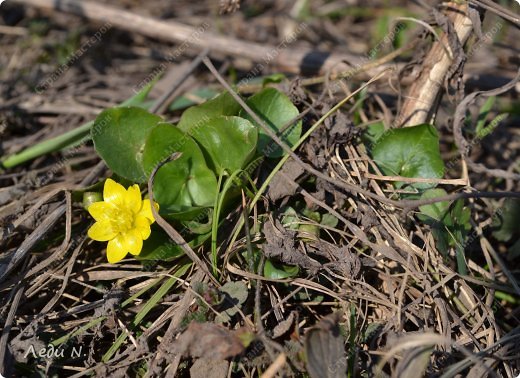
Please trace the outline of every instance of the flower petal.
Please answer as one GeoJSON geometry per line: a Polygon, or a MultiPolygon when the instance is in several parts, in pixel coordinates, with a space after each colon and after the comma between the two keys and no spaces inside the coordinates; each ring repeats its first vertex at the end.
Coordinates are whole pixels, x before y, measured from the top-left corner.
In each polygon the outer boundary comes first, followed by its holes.
{"type": "Polygon", "coordinates": [[[122,260],[126,256],[128,252],[125,247],[124,238],[119,234],[117,237],[109,241],[107,247],[107,256],[109,263],[116,263],[122,260]]]}
{"type": "Polygon", "coordinates": [[[151,233],[151,229],[150,227],[151,221],[147,218],[143,216],[139,215],[137,215],[134,222],[135,230],[137,230],[140,234],[143,240],[147,240],[151,233]]]}
{"type": "MultiPolygon", "coordinates": [[[[155,222],[151,208],[149,199],[146,199],[142,201],[142,206],[140,212],[136,215],[145,217],[151,221],[151,223],[155,222]]],[[[154,202],[155,207],[157,211],[159,210],[159,206],[158,204],[154,202]]]]}
{"type": "Polygon", "coordinates": [[[126,189],[120,184],[109,178],[108,178],[105,183],[104,187],[103,196],[105,202],[113,204],[117,206],[124,205],[124,201],[126,194],[126,189]]]}
{"type": "Polygon", "coordinates": [[[93,218],[97,221],[108,221],[114,217],[116,209],[112,204],[102,201],[98,202],[95,202],[90,205],[87,210],[93,218]]]}
{"type": "Polygon", "coordinates": [[[116,237],[117,233],[113,230],[109,222],[105,221],[98,221],[91,226],[88,231],[88,236],[92,239],[98,241],[107,241],[112,239],[116,237]]]}
{"type": "Polygon", "coordinates": [[[131,209],[134,214],[138,213],[141,207],[141,192],[139,186],[135,184],[128,188],[128,189],[125,195],[125,203],[128,208],[131,209]]]}
{"type": "Polygon", "coordinates": [[[138,255],[141,251],[143,246],[143,240],[140,233],[137,230],[133,229],[123,235],[122,236],[123,241],[126,251],[127,251],[134,255],[138,255]]]}

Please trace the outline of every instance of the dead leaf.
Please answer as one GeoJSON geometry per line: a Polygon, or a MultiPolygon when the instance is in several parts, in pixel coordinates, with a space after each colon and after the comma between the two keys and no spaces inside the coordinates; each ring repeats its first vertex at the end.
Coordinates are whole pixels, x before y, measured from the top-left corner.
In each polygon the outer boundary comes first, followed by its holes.
{"type": "Polygon", "coordinates": [[[273,333],[272,337],[277,338],[283,335],[290,330],[295,320],[295,316],[297,316],[299,312],[295,311],[292,311],[287,318],[287,319],[283,320],[273,329],[273,333]]]}
{"type": "Polygon", "coordinates": [[[238,336],[237,331],[231,331],[223,327],[213,323],[198,323],[192,321],[185,332],[179,338],[176,344],[177,353],[180,353],[186,356],[216,360],[223,360],[240,354],[246,349],[238,336]]]}
{"type": "Polygon", "coordinates": [[[433,351],[433,346],[424,346],[426,347],[414,348],[408,349],[405,353],[403,357],[399,362],[396,367],[393,377],[406,378],[422,377],[425,373],[429,363],[431,354],[433,351]]]}
{"type": "Polygon", "coordinates": [[[240,281],[234,282],[228,282],[219,289],[219,290],[222,295],[222,301],[218,306],[218,310],[220,313],[217,317],[216,322],[221,323],[228,322],[239,310],[248,297],[248,289],[245,283],[240,281]]]}
{"type": "Polygon", "coordinates": [[[344,345],[345,341],[340,331],[339,322],[339,314],[333,314],[321,320],[319,324],[308,331],[305,337],[305,350],[307,358],[307,368],[311,378],[342,378],[346,376],[347,361],[345,349],[344,345]]]}

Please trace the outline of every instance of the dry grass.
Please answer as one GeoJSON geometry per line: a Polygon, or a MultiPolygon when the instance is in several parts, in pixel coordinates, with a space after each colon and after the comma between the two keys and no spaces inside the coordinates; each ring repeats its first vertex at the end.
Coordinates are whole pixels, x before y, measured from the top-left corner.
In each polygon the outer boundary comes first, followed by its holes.
{"type": "MultiPolygon", "coordinates": [[[[397,71],[371,86],[361,101],[358,96],[332,115],[299,147],[297,156],[327,177],[315,177],[289,159],[257,204],[246,197],[231,210],[219,232],[219,278],[216,284],[186,257],[146,264],[130,258],[117,265],[107,264],[102,245],[89,240],[85,233],[92,222],[80,205],[80,189],[110,175],[88,142],[68,155],[63,151],[40,157],[20,167],[0,172],[0,265],[0,372],[14,376],[54,375],[59,376],[189,376],[246,376],[304,376],[318,370],[331,377],[352,376],[432,377],[481,376],[514,377],[520,372],[520,297],[518,258],[508,253],[514,242],[496,240],[493,226],[508,205],[502,200],[475,198],[464,200],[471,211],[471,228],[463,244],[468,275],[459,275],[454,248],[443,254],[431,226],[419,220],[416,208],[408,212],[377,198],[398,200],[404,196],[371,160],[361,137],[365,125],[380,119],[391,125],[398,108],[397,71]],[[278,279],[265,278],[262,271],[267,259],[300,267],[297,277],[278,279]],[[239,303],[225,294],[225,282],[242,282],[248,297],[239,303]],[[298,222],[310,227],[297,230],[286,225],[284,218],[288,205],[300,211],[298,222]],[[34,357],[29,351],[49,350],[49,345],[64,350],[64,357],[34,357]],[[321,224],[308,213],[332,214],[339,221],[335,226],[321,224]],[[187,327],[192,320],[206,323],[199,328],[187,327]],[[247,260],[250,253],[258,256],[258,261],[247,260]],[[317,339],[324,350],[316,351],[317,339]],[[345,184],[358,190],[345,191],[345,184]]],[[[132,94],[132,78],[144,79],[157,63],[156,52],[164,58],[160,42],[133,37],[112,29],[104,42],[112,48],[110,54],[97,46],[41,96],[30,90],[49,66],[37,64],[54,34],[26,37],[30,18],[42,15],[33,10],[16,22],[23,26],[0,35],[11,59],[1,58],[0,91],[5,99],[0,117],[1,150],[5,156],[86,122],[105,107],[112,106],[132,94]]],[[[449,115],[454,114],[454,104],[443,100],[436,123],[441,134],[443,159],[450,164],[445,178],[439,185],[451,193],[479,189],[519,191],[518,181],[510,178],[501,180],[469,170],[454,145],[449,115]]],[[[518,173],[518,92],[511,91],[501,97],[513,115],[472,151],[472,160],[518,173]]],[[[279,85],[297,102],[307,128],[361,84],[354,75],[348,79],[304,87],[297,80],[279,85]]],[[[306,47],[319,40],[341,52],[345,24],[351,24],[350,36],[361,44],[349,47],[363,51],[373,42],[362,38],[363,30],[377,21],[362,14],[357,18],[348,14],[312,19],[301,40],[306,47]]],[[[272,45],[277,43],[276,28],[283,2],[273,2],[272,8],[243,5],[246,10],[259,12],[246,21],[243,14],[228,15],[230,33],[238,31],[249,21],[272,45]]],[[[504,60],[483,73],[508,79],[514,71],[510,50],[519,49],[512,40],[511,47],[485,47],[504,60]]],[[[203,87],[219,88],[213,76],[201,70],[192,72],[180,92],[203,87]]],[[[201,8],[184,3],[181,12],[193,24],[213,17],[213,7],[201,8]]],[[[255,184],[259,186],[274,167],[266,161],[254,173],[255,184]]],[[[61,14],[47,26],[52,29],[79,19],[61,14]]],[[[210,245],[205,245],[195,251],[209,266],[210,245]]],[[[341,2],[314,5],[318,14],[341,2]]],[[[502,39],[509,44],[516,30],[507,29],[502,39]]],[[[477,74],[470,60],[466,74],[470,78],[477,74]]],[[[166,112],[166,118],[177,120],[180,112],[166,112]]],[[[223,57],[221,72],[234,63],[223,57]]],[[[21,8],[13,6],[9,11],[12,18],[21,8]]],[[[409,52],[400,58],[409,62],[414,58],[409,52]]],[[[166,2],[156,1],[160,9],[168,9],[166,2]]],[[[149,14],[158,11],[150,4],[149,14]]],[[[68,33],[56,32],[61,39],[68,33]]]]}

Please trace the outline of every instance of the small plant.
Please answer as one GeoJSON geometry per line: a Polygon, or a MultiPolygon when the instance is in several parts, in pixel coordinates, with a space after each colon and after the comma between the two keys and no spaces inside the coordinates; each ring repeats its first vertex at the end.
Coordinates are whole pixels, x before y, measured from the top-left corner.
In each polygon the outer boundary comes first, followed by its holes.
{"type": "MultiPolygon", "coordinates": [[[[105,110],[97,117],[91,130],[95,149],[115,175],[133,184],[128,190],[137,199],[138,185],[146,183],[154,169],[174,153],[180,153],[180,157],[161,166],[154,179],[153,195],[159,206],[161,216],[171,222],[181,223],[189,232],[188,238],[193,243],[196,234],[203,234],[196,239],[203,242],[211,231],[215,240],[220,213],[237,192],[233,187],[245,186],[243,178],[247,178],[252,164],[259,158],[276,158],[283,155],[283,151],[252,119],[227,92],[185,111],[177,125],[166,122],[158,116],[138,107],[118,107],[105,110]]],[[[245,100],[248,104],[285,143],[292,147],[298,140],[301,133],[301,121],[291,122],[300,113],[286,95],[273,88],[267,88],[245,100]]],[[[114,247],[117,242],[113,238],[109,243],[109,261],[119,261],[129,252],[136,255],[140,245],[135,232],[129,245],[119,242],[116,254],[114,247]]],[[[115,219],[102,218],[106,225],[112,222],[119,224],[130,217],[123,211],[110,213],[115,219]]],[[[88,208],[94,217],[109,216],[97,210],[104,206],[95,203],[88,208]],[[95,214],[89,209],[96,209],[95,214]]],[[[106,229],[103,234],[99,232],[91,232],[91,237],[109,241],[106,229]]],[[[143,249],[143,256],[149,252],[145,242],[143,249]]],[[[109,181],[108,188],[115,188],[115,182],[109,181]]],[[[146,240],[149,234],[145,233],[141,240],[146,240]]],[[[118,192],[125,189],[118,186],[118,192]]],[[[95,226],[98,231],[101,226],[95,226]]]]}
{"type": "MultiPolygon", "coordinates": [[[[381,130],[381,124],[375,124],[367,132],[366,139],[372,143],[371,152],[374,160],[383,173],[387,175],[415,178],[434,179],[440,179],[444,176],[445,166],[440,154],[438,134],[434,126],[427,124],[385,131],[381,130]]],[[[464,252],[468,232],[470,228],[470,209],[464,206],[463,201],[458,200],[451,207],[449,202],[442,202],[421,206],[418,218],[422,221],[431,226],[434,237],[437,243],[437,248],[446,256],[450,247],[455,249],[459,273],[467,274],[464,252]]],[[[416,194],[407,195],[411,198],[431,199],[447,195],[446,190],[436,188],[437,184],[428,182],[412,183],[409,188],[413,190],[416,194]]],[[[394,183],[397,188],[405,188],[405,183],[399,181],[394,183]]]]}

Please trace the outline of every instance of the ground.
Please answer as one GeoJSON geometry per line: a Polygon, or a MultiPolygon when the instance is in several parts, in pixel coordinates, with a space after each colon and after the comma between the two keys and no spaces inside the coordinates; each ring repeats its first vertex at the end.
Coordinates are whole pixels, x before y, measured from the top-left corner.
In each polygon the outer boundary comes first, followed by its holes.
{"type": "MultiPolygon", "coordinates": [[[[142,3],[128,0],[91,3],[104,8],[91,14],[78,2],[7,0],[0,7],[0,292],[0,373],[4,376],[148,376],[241,377],[304,376],[317,377],[426,376],[517,377],[520,373],[520,234],[519,230],[520,118],[518,71],[520,50],[517,3],[501,1],[502,9],[477,7],[468,41],[459,42],[444,8],[418,1],[247,1],[195,2],[155,0],[142,3]],[[255,125],[265,145],[244,158],[243,171],[233,179],[227,171],[221,178],[230,188],[218,203],[205,206],[197,219],[169,215],[163,205],[140,255],[109,264],[105,244],[86,235],[94,221],[84,200],[91,195],[98,201],[108,176],[128,187],[137,182],[144,199],[155,176],[148,171],[144,180],[131,180],[122,173],[135,157],[148,154],[143,142],[125,162],[125,149],[115,155],[124,168],[113,165],[97,132],[111,110],[149,86],[147,97],[134,97],[134,103],[181,129],[198,115],[185,110],[225,91],[222,79],[253,108],[253,115],[229,95],[215,110],[241,124],[255,125]],[[440,39],[439,55],[451,51],[450,64],[439,85],[442,95],[427,107],[431,117],[421,126],[406,125],[408,100],[424,94],[421,77],[434,63],[429,53],[440,39]],[[262,90],[270,104],[285,103],[275,115],[293,134],[282,137],[296,152],[281,149],[253,117],[264,102],[252,99],[262,90]],[[150,25],[111,16],[110,7],[149,19],[150,25]],[[183,38],[159,29],[160,22],[190,27],[183,38]]],[[[235,164],[248,138],[213,151],[202,148],[204,159],[235,164]]],[[[121,135],[121,146],[133,140],[132,130],[121,135]]],[[[138,130],[146,117],[130,113],[138,130]]],[[[158,187],[153,188],[154,199],[162,197],[158,187]]],[[[188,135],[207,147],[194,132],[188,135]]],[[[163,189],[163,199],[174,188],[163,189]]]]}

